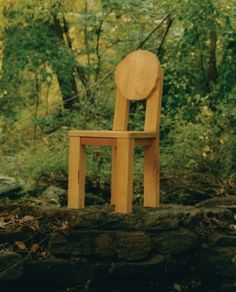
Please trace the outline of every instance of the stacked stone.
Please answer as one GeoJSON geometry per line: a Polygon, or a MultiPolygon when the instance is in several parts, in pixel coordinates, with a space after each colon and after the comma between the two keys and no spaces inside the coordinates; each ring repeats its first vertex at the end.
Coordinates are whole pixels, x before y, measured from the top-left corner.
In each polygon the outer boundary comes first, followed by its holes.
{"type": "MultiPolygon", "coordinates": [[[[236,200],[232,197],[217,205],[217,200],[212,199],[196,206],[179,206],[169,205],[163,206],[159,209],[145,208],[135,208],[132,214],[122,215],[116,214],[110,206],[98,207],[92,207],[81,210],[71,210],[60,208],[36,208],[19,207],[19,214],[25,214],[31,212],[32,216],[39,218],[39,226],[43,227],[46,222],[54,222],[61,220],[68,223],[66,228],[52,228],[48,237],[44,242],[44,247],[48,252],[48,257],[44,259],[30,256],[25,257],[16,251],[2,251],[0,255],[0,287],[19,287],[23,290],[38,287],[46,290],[71,288],[77,291],[91,290],[128,291],[152,291],[156,290],[167,291],[204,290],[208,291],[227,290],[235,291],[236,285],[236,241],[234,219],[236,207],[236,200]]],[[[27,236],[32,236],[32,233],[23,235],[23,230],[14,235],[2,230],[0,234],[0,241],[14,242],[17,238],[22,240],[27,236]]]]}

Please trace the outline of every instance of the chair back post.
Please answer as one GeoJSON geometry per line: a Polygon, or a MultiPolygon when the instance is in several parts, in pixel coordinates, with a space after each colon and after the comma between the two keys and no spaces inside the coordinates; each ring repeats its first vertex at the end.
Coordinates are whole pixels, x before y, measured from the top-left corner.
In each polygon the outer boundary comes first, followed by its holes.
{"type": "Polygon", "coordinates": [[[141,100],[146,99],[146,107],[144,131],[153,132],[158,132],[160,121],[160,116],[163,81],[163,72],[160,66],[160,64],[155,54],[149,52],[144,50],[138,50],[128,55],[117,67],[115,73],[115,79],[117,87],[116,96],[113,130],[120,131],[127,131],[129,113],[130,101],[141,100]]]}
{"type": "Polygon", "coordinates": [[[119,89],[120,88],[117,88],[116,93],[115,111],[114,115],[113,130],[116,131],[126,131],[128,126],[128,119],[129,113],[130,101],[128,100],[124,97],[119,89]]]}
{"type": "Polygon", "coordinates": [[[163,81],[163,76],[164,74],[162,69],[160,69],[159,75],[155,87],[148,98],[147,99],[146,104],[145,123],[144,127],[144,131],[150,132],[154,132],[159,133],[160,123],[161,105],[162,101],[163,81]]]}

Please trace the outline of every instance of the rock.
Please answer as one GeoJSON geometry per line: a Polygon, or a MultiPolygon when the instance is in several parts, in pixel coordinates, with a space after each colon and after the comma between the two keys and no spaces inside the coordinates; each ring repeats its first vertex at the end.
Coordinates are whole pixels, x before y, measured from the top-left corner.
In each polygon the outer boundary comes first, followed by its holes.
{"type": "Polygon", "coordinates": [[[107,232],[105,233],[101,231],[96,231],[90,230],[92,231],[80,231],[70,232],[66,235],[62,233],[55,233],[51,238],[49,243],[50,247],[50,251],[53,255],[58,256],[67,256],[71,255],[76,256],[91,256],[104,257],[108,257],[112,256],[116,254],[116,240],[114,232],[107,232]]]}
{"type": "Polygon", "coordinates": [[[59,205],[64,206],[66,205],[67,197],[67,191],[58,187],[51,185],[43,192],[42,196],[43,200],[46,200],[48,204],[56,205],[61,206],[59,205]]]}
{"type": "Polygon", "coordinates": [[[142,232],[117,232],[117,249],[119,258],[126,261],[138,261],[146,259],[149,255],[153,247],[152,245],[151,238],[146,233],[142,232]]]}
{"type": "Polygon", "coordinates": [[[17,182],[15,178],[0,175],[0,196],[1,200],[3,198],[16,199],[20,197],[24,192],[23,190],[23,186],[18,182],[17,182]]]}
{"type": "MultiPolygon", "coordinates": [[[[72,212],[74,216],[70,216],[69,221],[70,221],[70,225],[73,229],[78,230],[84,229],[88,228],[101,226],[101,228],[105,227],[110,224],[114,223],[114,220],[109,220],[107,219],[108,215],[114,208],[114,207],[110,205],[99,207],[101,206],[91,206],[88,208],[80,209],[74,210],[76,209],[63,209],[66,211],[71,214],[72,212]]],[[[117,220],[117,218],[114,219],[117,220]]]]}
{"type": "Polygon", "coordinates": [[[231,281],[227,283],[223,283],[222,287],[222,291],[230,291],[235,292],[236,290],[236,281],[234,280],[232,281],[231,281]]]}
{"type": "MultiPolygon", "coordinates": [[[[80,283],[82,284],[90,278],[91,270],[91,264],[87,264],[79,259],[65,259],[49,258],[51,259],[37,260],[30,260],[26,262],[25,267],[25,273],[27,274],[27,278],[30,283],[29,284],[35,288],[41,286],[43,291],[49,287],[50,283],[57,287],[56,291],[62,291],[61,286],[66,285],[67,288],[69,284],[70,285],[75,285],[80,283]]],[[[35,291],[34,289],[31,290],[35,291]]]]}
{"type": "Polygon", "coordinates": [[[160,233],[155,236],[156,250],[158,253],[165,254],[178,254],[186,251],[195,249],[198,245],[199,241],[197,236],[189,230],[187,229],[182,229],[178,230],[162,232],[160,233]]]}
{"type": "Polygon", "coordinates": [[[236,247],[218,247],[214,248],[207,248],[200,251],[198,261],[199,270],[203,277],[207,280],[208,276],[209,278],[213,278],[213,275],[216,279],[218,278],[219,280],[225,278],[235,280],[236,274],[236,247]]]}
{"type": "Polygon", "coordinates": [[[95,251],[94,249],[95,255],[103,257],[110,257],[116,255],[116,241],[115,234],[112,232],[108,232],[104,233],[100,233],[95,239],[95,251]]]}
{"type": "Polygon", "coordinates": [[[165,280],[163,281],[165,277],[166,271],[166,257],[162,255],[154,255],[150,260],[146,260],[142,262],[120,262],[116,263],[114,262],[110,265],[109,272],[109,276],[106,282],[104,282],[110,286],[104,285],[100,291],[162,291],[167,291],[168,284],[163,286],[165,280]]]}
{"type": "Polygon", "coordinates": [[[188,221],[194,216],[199,213],[199,209],[196,208],[192,206],[169,205],[163,205],[159,208],[145,208],[146,210],[142,217],[142,228],[147,231],[160,231],[180,229],[181,227],[185,226],[188,221]]]}
{"type": "Polygon", "coordinates": [[[149,260],[143,261],[144,262],[126,263],[121,263],[113,264],[110,269],[109,271],[112,277],[120,279],[136,279],[140,277],[144,277],[145,279],[152,280],[156,280],[162,277],[165,271],[166,259],[166,257],[162,255],[155,255],[154,257],[149,260]]]}
{"type": "Polygon", "coordinates": [[[236,196],[228,196],[224,197],[220,197],[212,198],[200,203],[196,204],[196,207],[221,207],[219,208],[225,207],[227,208],[236,210],[236,196]]]}
{"type": "Polygon", "coordinates": [[[85,205],[89,206],[90,205],[103,205],[105,204],[105,200],[100,196],[89,193],[88,192],[85,196],[85,205]]]}
{"type": "Polygon", "coordinates": [[[152,231],[160,231],[180,228],[179,225],[182,213],[182,211],[164,210],[161,209],[157,211],[153,210],[147,210],[146,214],[144,214],[143,219],[143,227],[145,230],[152,231]]]}
{"type": "Polygon", "coordinates": [[[7,251],[1,251],[0,254],[0,280],[2,281],[6,281],[20,279],[23,273],[23,264],[22,257],[18,254],[13,252],[7,251]]]}
{"type": "MultiPolygon", "coordinates": [[[[60,256],[67,256],[71,255],[76,256],[80,255],[87,256],[109,257],[114,256],[118,253],[118,257],[123,260],[130,262],[131,261],[138,261],[147,259],[154,246],[153,245],[150,236],[143,232],[128,232],[122,231],[118,232],[108,231],[96,231],[93,230],[89,231],[78,231],[70,232],[66,235],[62,233],[57,233],[52,236],[50,240],[50,250],[53,255],[60,256]]],[[[159,234],[155,235],[154,241],[158,252],[162,254],[176,254],[196,248],[198,241],[198,237],[189,230],[182,229],[180,230],[163,232],[159,234]]]]}
{"type": "Polygon", "coordinates": [[[0,175],[0,184],[3,185],[12,185],[16,183],[16,179],[15,178],[2,175],[0,175]]]}
{"type": "Polygon", "coordinates": [[[170,291],[174,290],[191,291],[220,291],[229,290],[234,291],[235,283],[236,262],[235,233],[232,227],[234,220],[234,213],[227,208],[210,208],[174,205],[167,206],[163,205],[159,208],[152,208],[134,207],[132,214],[115,214],[113,206],[93,206],[78,210],[66,208],[19,205],[0,206],[1,215],[0,234],[0,249],[10,248],[17,251],[21,255],[3,253],[0,257],[0,270],[6,270],[4,265],[13,263],[13,268],[19,268],[12,274],[3,274],[3,279],[9,279],[14,281],[0,281],[0,289],[13,291],[19,288],[23,291],[48,290],[60,291],[68,289],[85,291],[170,291]],[[29,233],[25,233],[25,228],[16,233],[20,220],[26,216],[37,218],[39,228],[29,233]],[[37,251],[24,259],[20,256],[25,252],[16,247],[15,241],[24,241],[29,250],[36,244],[43,243],[37,251]],[[50,232],[54,234],[47,237],[50,232]]]}
{"type": "MultiPolygon", "coordinates": [[[[51,185],[42,193],[42,199],[45,201],[46,205],[66,206],[67,204],[67,190],[59,188],[59,187],[51,185]]],[[[88,193],[85,197],[85,204],[86,206],[97,205],[104,205],[105,203],[105,201],[101,196],[95,195],[88,193]]]]}
{"type": "Polygon", "coordinates": [[[205,193],[195,191],[185,190],[187,191],[176,192],[172,194],[166,194],[164,198],[162,200],[163,203],[168,204],[173,204],[190,205],[194,205],[202,201],[210,199],[213,196],[205,193]]]}
{"type": "Polygon", "coordinates": [[[53,234],[52,234],[49,241],[49,249],[50,253],[57,256],[58,255],[69,255],[70,251],[70,250],[67,244],[67,239],[65,234],[61,232],[57,232],[53,234]]]}
{"type": "Polygon", "coordinates": [[[214,233],[210,235],[205,237],[206,241],[209,246],[227,247],[235,247],[236,245],[236,235],[230,234],[224,234],[218,233],[214,234],[214,233]]]}
{"type": "Polygon", "coordinates": [[[137,211],[136,209],[134,213],[126,214],[120,214],[114,213],[114,206],[109,204],[110,205],[96,206],[90,206],[89,208],[76,210],[75,214],[70,219],[70,224],[73,229],[85,229],[92,226],[107,230],[107,229],[112,230],[122,229],[125,230],[138,230],[142,229],[143,213],[141,210],[137,211]]]}
{"type": "Polygon", "coordinates": [[[187,227],[189,227],[193,230],[198,233],[204,233],[223,230],[228,230],[232,229],[231,225],[235,223],[234,215],[233,212],[226,208],[206,208],[202,209],[198,209],[194,212],[190,213],[188,217],[183,221],[183,225],[187,227]]]}

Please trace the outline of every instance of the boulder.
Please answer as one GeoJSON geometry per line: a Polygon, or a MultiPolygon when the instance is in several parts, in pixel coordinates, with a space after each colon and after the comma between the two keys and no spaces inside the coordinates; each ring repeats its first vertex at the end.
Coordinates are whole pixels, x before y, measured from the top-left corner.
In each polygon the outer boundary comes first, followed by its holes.
{"type": "Polygon", "coordinates": [[[201,202],[197,204],[196,203],[196,207],[205,207],[209,208],[213,207],[217,207],[224,208],[222,207],[228,208],[233,211],[236,212],[236,194],[235,196],[229,195],[231,196],[220,197],[212,198],[205,201],[201,202]]]}
{"type": "Polygon", "coordinates": [[[22,257],[18,254],[13,252],[7,251],[1,251],[0,254],[0,280],[2,281],[6,281],[20,279],[23,273],[23,264],[22,257]]]}
{"type": "Polygon", "coordinates": [[[152,280],[160,279],[164,275],[165,271],[166,263],[166,257],[162,255],[155,255],[154,257],[148,260],[140,262],[136,262],[128,263],[126,262],[114,264],[111,267],[109,271],[110,275],[114,278],[123,279],[135,279],[144,277],[145,279],[152,280]]]}
{"type": "Polygon", "coordinates": [[[13,201],[12,205],[0,206],[2,212],[2,228],[0,225],[0,249],[10,249],[15,252],[3,252],[0,257],[0,269],[1,273],[0,290],[17,291],[18,287],[22,291],[49,290],[60,291],[64,290],[83,291],[214,291],[235,290],[236,252],[235,245],[234,214],[230,208],[185,206],[175,205],[163,205],[159,208],[133,207],[133,214],[118,214],[114,212],[114,206],[92,206],[82,209],[75,209],[40,206],[16,205],[13,201]],[[37,226],[28,232],[28,227],[32,227],[34,221],[30,220],[26,225],[21,223],[26,216],[37,221],[37,226]],[[27,248],[22,250],[16,242],[20,240],[25,243],[27,248]],[[34,251],[34,245],[38,245],[38,249],[34,251]]]}
{"type": "Polygon", "coordinates": [[[158,210],[158,213],[156,209],[151,210],[151,209],[146,212],[143,217],[143,228],[148,231],[161,231],[173,229],[177,229],[181,227],[179,227],[180,221],[183,215],[183,209],[181,210],[177,208],[176,209],[172,208],[165,208],[167,209],[162,209],[158,210]]]}
{"type": "MultiPolygon", "coordinates": [[[[67,190],[63,189],[53,185],[50,185],[42,194],[42,198],[44,202],[44,204],[48,205],[65,206],[67,205],[67,190]]],[[[85,205],[89,206],[92,205],[104,205],[105,203],[105,201],[101,196],[92,194],[91,193],[87,193],[85,197],[85,205]]]]}
{"type": "Polygon", "coordinates": [[[116,238],[114,232],[107,232],[91,230],[92,231],[79,231],[69,232],[67,235],[62,232],[53,234],[50,239],[49,245],[50,247],[50,251],[53,255],[58,256],[71,256],[69,255],[78,256],[85,256],[108,257],[116,255],[116,238]]]}
{"type": "Polygon", "coordinates": [[[56,205],[61,206],[66,205],[67,197],[67,191],[56,186],[51,185],[44,191],[42,195],[42,199],[46,201],[49,205],[56,205]]]}
{"type": "Polygon", "coordinates": [[[156,245],[155,247],[157,252],[163,254],[178,254],[187,251],[195,249],[198,245],[199,241],[198,236],[193,233],[190,230],[182,228],[184,229],[170,231],[162,232],[156,235],[155,241],[156,245]]]}
{"type": "Polygon", "coordinates": [[[40,261],[38,260],[30,260],[26,262],[25,267],[25,271],[28,275],[28,280],[37,283],[37,285],[41,285],[47,283],[53,282],[56,287],[60,286],[66,283],[68,286],[68,283],[73,284],[83,281],[83,270],[85,267],[79,260],[75,259],[70,260],[64,259],[51,258],[49,259],[44,259],[40,261]]]}
{"type": "Polygon", "coordinates": [[[103,199],[101,196],[92,194],[91,193],[87,193],[85,196],[85,204],[86,206],[95,205],[104,205],[105,203],[104,197],[103,199]]]}
{"type": "Polygon", "coordinates": [[[147,234],[143,232],[117,232],[117,245],[118,257],[123,260],[128,261],[138,261],[146,259],[149,255],[153,247],[150,236],[147,234]]]}
{"type": "Polygon", "coordinates": [[[208,194],[200,192],[187,190],[183,190],[185,191],[181,191],[170,194],[165,194],[165,195],[162,200],[163,203],[172,204],[190,205],[194,205],[197,203],[210,199],[213,196],[210,194],[208,194]]]}
{"type": "Polygon", "coordinates": [[[214,248],[208,248],[202,249],[199,253],[198,261],[199,273],[202,274],[203,279],[207,282],[210,279],[216,279],[223,282],[227,277],[229,280],[229,282],[235,281],[236,273],[236,247],[216,247],[214,248]]]}
{"type": "Polygon", "coordinates": [[[16,199],[18,198],[24,193],[23,188],[23,187],[15,178],[6,176],[0,175],[0,199],[8,198],[11,199],[16,199]]]}

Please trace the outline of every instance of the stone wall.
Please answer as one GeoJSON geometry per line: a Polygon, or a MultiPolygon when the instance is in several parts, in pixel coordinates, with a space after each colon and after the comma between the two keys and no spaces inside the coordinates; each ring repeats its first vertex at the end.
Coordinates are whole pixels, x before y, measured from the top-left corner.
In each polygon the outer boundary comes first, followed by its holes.
{"type": "Polygon", "coordinates": [[[190,291],[236,291],[236,243],[234,219],[236,207],[228,200],[224,205],[219,206],[215,203],[209,203],[210,207],[206,203],[197,207],[181,206],[163,206],[159,209],[145,208],[139,207],[134,209],[134,213],[126,215],[115,214],[110,206],[87,208],[83,210],[70,210],[62,208],[42,208],[23,206],[17,206],[0,207],[2,217],[11,214],[16,220],[5,226],[0,224],[0,240],[1,244],[0,263],[0,290],[33,291],[37,290],[46,291],[50,290],[61,291],[190,291]]]}

